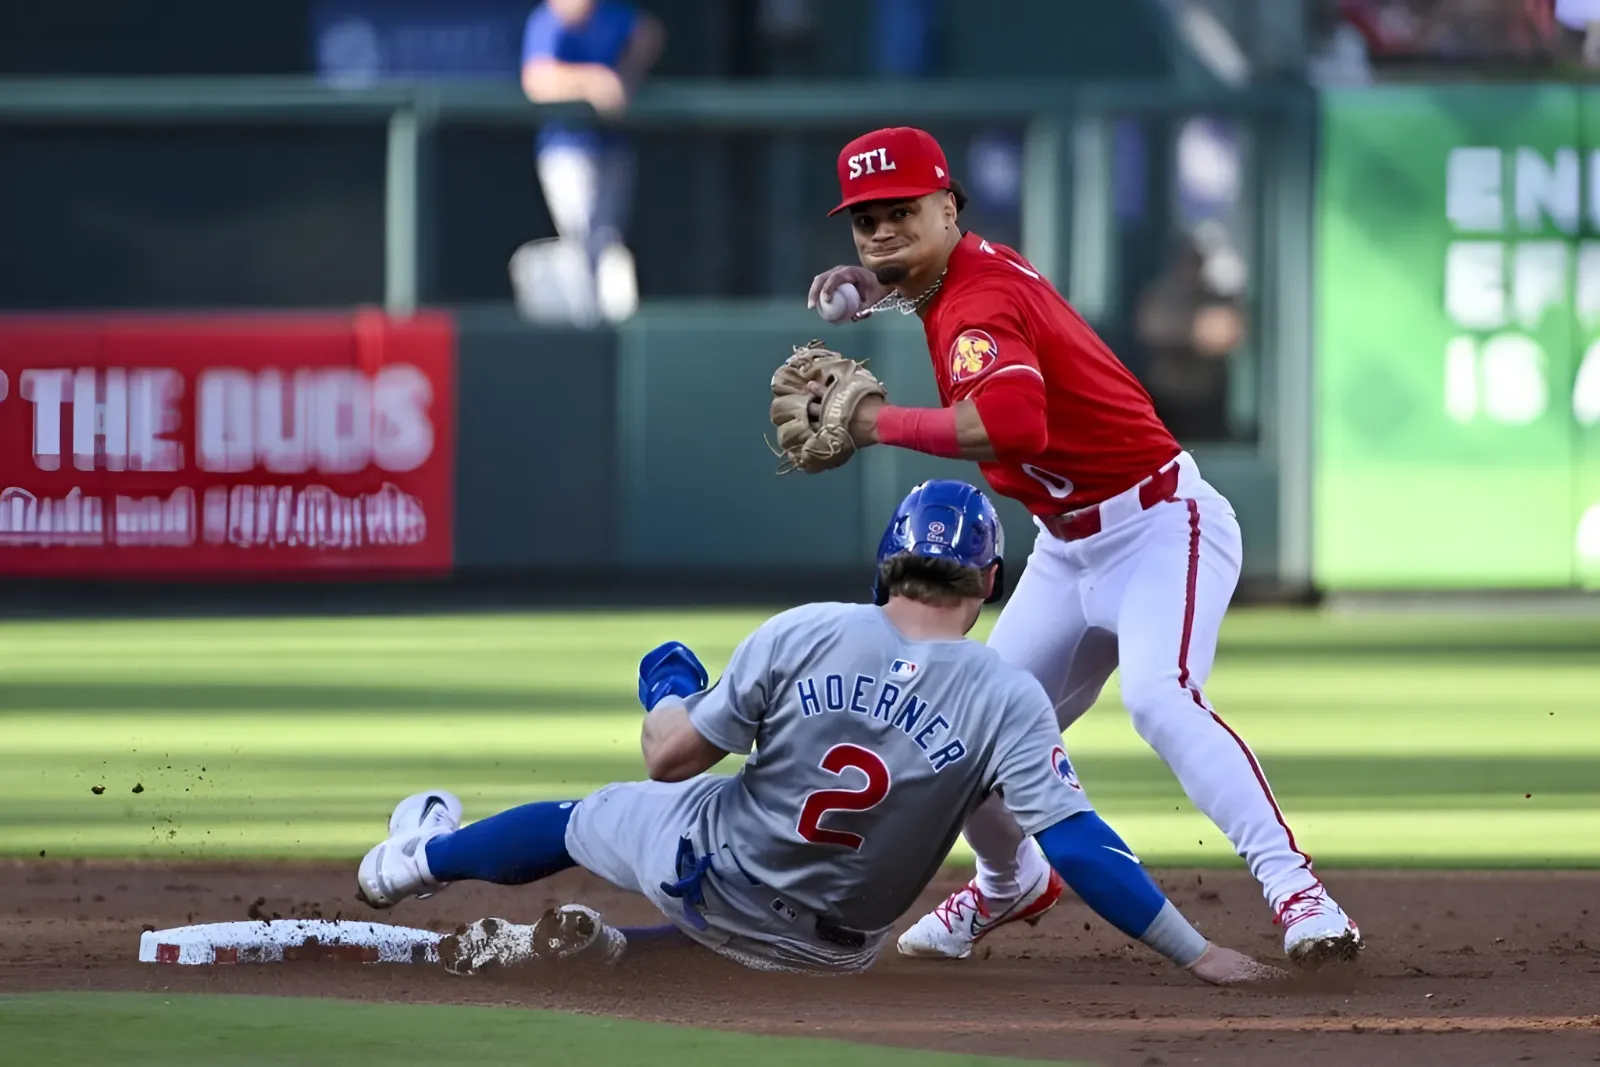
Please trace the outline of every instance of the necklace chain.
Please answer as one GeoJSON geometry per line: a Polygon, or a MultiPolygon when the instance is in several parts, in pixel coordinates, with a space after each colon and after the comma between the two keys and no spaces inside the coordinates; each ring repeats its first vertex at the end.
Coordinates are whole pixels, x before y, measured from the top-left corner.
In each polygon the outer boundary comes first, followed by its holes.
{"type": "Polygon", "coordinates": [[[866,309],[865,315],[869,315],[882,311],[898,311],[904,315],[916,314],[926,306],[941,288],[947,269],[921,294],[914,299],[907,299],[896,291],[892,291],[880,301],[866,309]]]}

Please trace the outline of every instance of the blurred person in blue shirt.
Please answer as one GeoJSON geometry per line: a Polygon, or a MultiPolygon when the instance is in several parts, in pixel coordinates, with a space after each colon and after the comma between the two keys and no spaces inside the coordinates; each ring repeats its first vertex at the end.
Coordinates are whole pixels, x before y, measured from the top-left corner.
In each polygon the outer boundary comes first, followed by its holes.
{"type": "MultiPolygon", "coordinates": [[[[539,131],[536,151],[538,176],[553,223],[562,240],[585,254],[600,311],[613,320],[627,317],[638,303],[632,258],[623,240],[633,195],[635,155],[626,138],[615,131],[587,125],[549,123],[539,131]]],[[[603,116],[619,115],[661,53],[665,36],[659,19],[620,0],[545,0],[528,16],[523,39],[521,81],[526,96],[534,102],[586,101],[603,116]]]]}

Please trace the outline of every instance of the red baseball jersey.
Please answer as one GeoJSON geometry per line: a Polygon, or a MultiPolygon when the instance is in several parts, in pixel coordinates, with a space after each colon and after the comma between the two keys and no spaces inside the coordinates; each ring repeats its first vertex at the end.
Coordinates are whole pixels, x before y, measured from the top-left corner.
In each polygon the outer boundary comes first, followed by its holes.
{"type": "Polygon", "coordinates": [[[1024,503],[1035,515],[1056,515],[1105,500],[1151,475],[1179,454],[1181,448],[1157,415],[1147,391],[1063,297],[1018,252],[967,232],[950,255],[943,285],[923,323],[942,402],[947,407],[972,396],[1001,375],[1035,375],[1044,386],[1048,441],[1043,451],[1026,461],[998,461],[979,464],[984,476],[995,491],[1024,503]]]}

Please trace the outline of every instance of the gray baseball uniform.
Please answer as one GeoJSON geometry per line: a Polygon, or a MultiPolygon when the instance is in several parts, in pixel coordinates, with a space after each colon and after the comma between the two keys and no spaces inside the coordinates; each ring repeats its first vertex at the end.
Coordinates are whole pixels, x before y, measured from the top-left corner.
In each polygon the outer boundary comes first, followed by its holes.
{"type": "Polygon", "coordinates": [[[973,808],[995,790],[1030,835],[1090,807],[1066,757],[1050,699],[1033,676],[1005,664],[986,646],[971,640],[915,641],[903,636],[876,606],[828,603],[805,606],[774,616],[742,642],[716,685],[687,699],[691,722],[708,741],[732,753],[751,754],[736,775],[701,775],[683,783],[624,783],[603,788],[579,803],[567,830],[567,850],[580,865],[626,889],[642,892],[690,936],[751,966],[830,971],[861,969],[871,964],[894,924],[933,878],[973,808]]]}

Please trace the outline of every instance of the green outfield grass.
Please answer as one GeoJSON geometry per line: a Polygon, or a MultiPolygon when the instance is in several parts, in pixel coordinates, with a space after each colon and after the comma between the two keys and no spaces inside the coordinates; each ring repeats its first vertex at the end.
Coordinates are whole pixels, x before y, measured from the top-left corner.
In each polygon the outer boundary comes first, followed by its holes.
{"type": "Polygon", "coordinates": [[[248,1067],[259,1064],[294,1064],[299,1067],[361,1063],[407,1063],[485,1067],[537,1064],[603,1064],[607,1067],[696,1067],[703,1064],[746,1063],[782,1067],[826,1063],[834,1067],[1000,1067],[1029,1061],[870,1047],[817,1039],[756,1036],[543,1011],[448,1006],[350,1003],[333,1000],[235,996],[176,996],[156,994],[54,994],[0,998],[0,1042],[9,1063],[69,1067],[199,1064],[209,1067],[248,1067]]]}
{"type": "MultiPolygon", "coordinates": [[[[353,858],[380,836],[394,800],[421,787],[447,787],[461,794],[471,819],[529,799],[579,796],[603,782],[641,776],[635,674],[639,653],[668,637],[689,641],[716,671],[762,613],[676,612],[372,618],[0,623],[0,854],[211,859],[249,855],[353,858]]],[[[1247,611],[1231,616],[1209,694],[1222,715],[1255,746],[1304,846],[1324,865],[1600,866],[1600,618],[1486,618],[1247,611]]],[[[1149,864],[1236,864],[1224,839],[1188,802],[1165,767],[1134,734],[1112,683],[1100,705],[1068,733],[1068,744],[1090,796],[1149,864]]]]}

